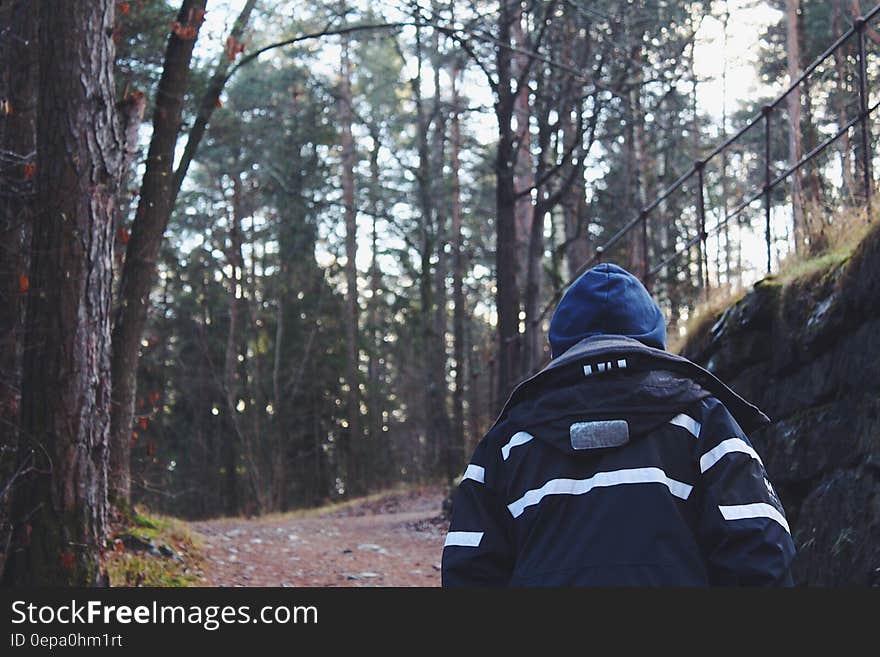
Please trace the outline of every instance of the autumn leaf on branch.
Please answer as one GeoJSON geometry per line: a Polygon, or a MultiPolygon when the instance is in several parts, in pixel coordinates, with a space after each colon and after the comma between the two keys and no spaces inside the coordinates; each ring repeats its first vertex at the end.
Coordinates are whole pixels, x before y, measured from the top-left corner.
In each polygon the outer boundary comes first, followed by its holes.
{"type": "Polygon", "coordinates": [[[188,25],[184,25],[176,21],[171,24],[170,29],[176,36],[182,40],[192,40],[196,38],[198,30],[198,28],[188,25]]]}
{"type": "Polygon", "coordinates": [[[61,564],[64,569],[69,571],[73,569],[74,564],[75,560],[75,555],[70,550],[64,550],[60,555],[60,560],[61,564]]]}
{"type": "Polygon", "coordinates": [[[230,62],[233,62],[239,54],[243,54],[246,48],[246,43],[238,41],[232,36],[227,37],[225,50],[230,62]]]}

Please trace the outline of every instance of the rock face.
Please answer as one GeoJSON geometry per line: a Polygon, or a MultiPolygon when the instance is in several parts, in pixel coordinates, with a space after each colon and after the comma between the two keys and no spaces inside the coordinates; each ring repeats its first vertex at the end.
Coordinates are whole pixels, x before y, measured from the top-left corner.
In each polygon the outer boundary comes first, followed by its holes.
{"type": "Polygon", "coordinates": [[[681,354],[708,368],[748,400],[758,405],[774,422],[750,436],[765,465],[785,507],[798,551],[794,567],[797,584],[815,586],[880,586],[880,231],[875,230],[846,261],[834,263],[783,285],[771,278],[757,283],[752,291],[687,340],[681,354]]]}

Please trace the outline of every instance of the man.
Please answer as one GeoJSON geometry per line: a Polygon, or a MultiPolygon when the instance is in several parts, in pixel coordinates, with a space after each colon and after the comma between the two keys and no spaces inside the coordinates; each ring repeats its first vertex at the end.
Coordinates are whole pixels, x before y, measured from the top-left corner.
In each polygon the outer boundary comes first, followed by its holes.
{"type": "Polygon", "coordinates": [[[442,558],[443,586],[657,586],[790,585],[794,548],[784,510],[747,435],[770,420],[701,367],[665,351],[665,325],[661,312],[639,280],[615,264],[601,264],[583,274],[565,293],[551,320],[549,337],[553,359],[547,367],[515,389],[492,428],[477,447],[455,494],[451,523],[442,558]]]}

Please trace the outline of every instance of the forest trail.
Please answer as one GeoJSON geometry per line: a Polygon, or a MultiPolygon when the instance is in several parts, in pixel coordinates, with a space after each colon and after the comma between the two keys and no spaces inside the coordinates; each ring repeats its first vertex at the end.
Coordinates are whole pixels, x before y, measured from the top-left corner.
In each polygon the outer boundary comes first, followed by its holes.
{"type": "Polygon", "coordinates": [[[441,553],[447,524],[440,513],[444,492],[441,487],[426,487],[356,500],[348,504],[301,513],[273,515],[255,519],[225,518],[192,523],[193,528],[203,539],[205,586],[289,586],[293,587],[414,586],[439,586],[441,553]]]}

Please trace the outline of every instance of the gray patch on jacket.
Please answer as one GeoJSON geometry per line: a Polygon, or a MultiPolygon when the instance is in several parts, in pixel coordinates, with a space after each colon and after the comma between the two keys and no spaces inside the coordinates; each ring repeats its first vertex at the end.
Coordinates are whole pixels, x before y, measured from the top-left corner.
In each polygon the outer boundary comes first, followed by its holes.
{"type": "Polygon", "coordinates": [[[629,443],[629,433],[628,422],[622,420],[605,420],[585,422],[577,422],[570,425],[570,437],[571,445],[574,450],[583,450],[616,447],[629,443]]]}

